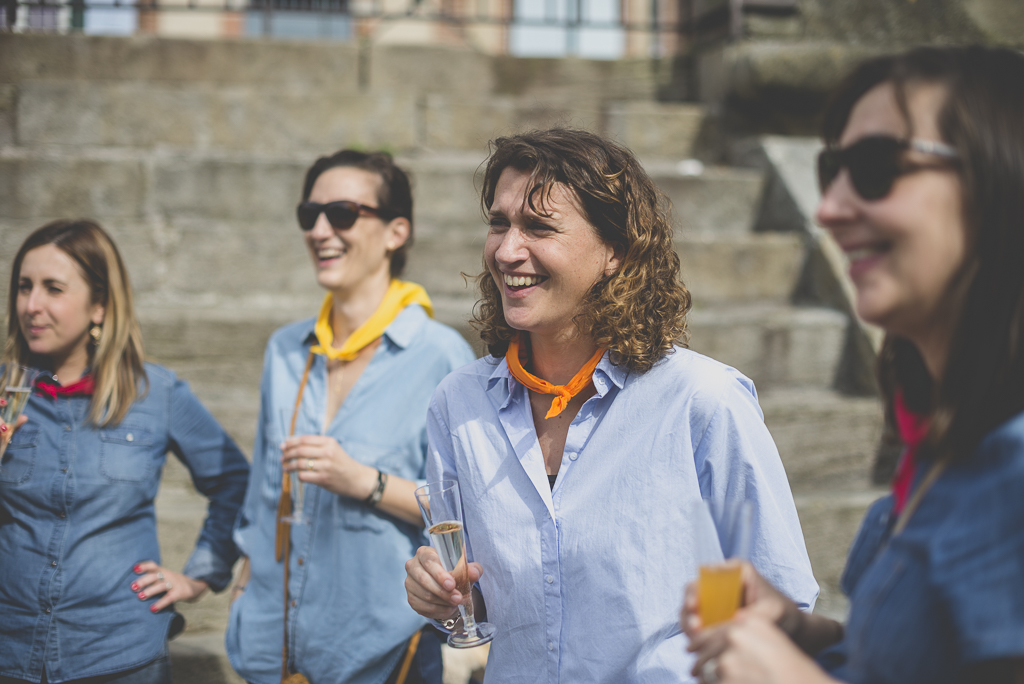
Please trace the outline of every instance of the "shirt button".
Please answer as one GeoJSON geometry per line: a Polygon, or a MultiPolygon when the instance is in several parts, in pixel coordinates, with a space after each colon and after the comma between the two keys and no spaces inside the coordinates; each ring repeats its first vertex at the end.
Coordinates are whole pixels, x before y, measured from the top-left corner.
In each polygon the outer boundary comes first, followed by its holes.
{"type": "Polygon", "coordinates": [[[54,559],[51,563],[51,564],[52,567],[56,567],[58,564],[59,563],[55,560],[54,559]]]}
{"type": "Polygon", "coordinates": [[[43,611],[47,614],[50,614],[51,610],[48,608],[47,608],[43,611]]]}
{"type": "Polygon", "coordinates": [[[574,453],[570,453],[569,456],[570,460],[574,461],[577,460],[578,456],[578,453],[572,452],[574,453]]]}
{"type": "Polygon", "coordinates": [[[66,514],[62,512],[62,513],[59,514],[59,516],[61,519],[65,519],[66,518],[66,514]]]}
{"type": "Polygon", "coordinates": [[[297,606],[297,600],[294,600],[294,598],[291,602],[291,607],[293,607],[293,608],[297,606]]]}
{"type": "Polygon", "coordinates": [[[297,560],[298,565],[302,566],[304,563],[304,559],[303,557],[299,557],[297,560]]]}
{"type": "Polygon", "coordinates": [[[135,441],[134,440],[134,436],[132,433],[128,433],[126,436],[126,441],[131,442],[135,441]]]}
{"type": "Polygon", "coordinates": [[[64,430],[67,431],[71,431],[71,426],[67,424],[64,425],[64,430]]]}
{"type": "Polygon", "coordinates": [[[68,468],[66,467],[65,467],[61,469],[62,474],[63,473],[67,473],[68,472],[68,468]]]}
{"type": "Polygon", "coordinates": [[[547,583],[552,584],[554,581],[554,577],[550,575],[547,575],[545,579],[546,579],[547,583]]]}
{"type": "Polygon", "coordinates": [[[553,642],[551,641],[549,641],[548,646],[549,651],[553,651],[555,647],[553,642]]]}

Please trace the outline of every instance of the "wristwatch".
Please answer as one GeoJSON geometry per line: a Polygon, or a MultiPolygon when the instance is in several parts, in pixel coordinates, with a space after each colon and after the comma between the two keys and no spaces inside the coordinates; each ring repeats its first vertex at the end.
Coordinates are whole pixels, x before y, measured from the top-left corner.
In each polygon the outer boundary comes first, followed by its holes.
{"type": "Polygon", "coordinates": [[[375,489],[365,501],[366,504],[372,507],[376,507],[381,500],[387,483],[388,475],[378,469],[377,485],[375,489]]]}

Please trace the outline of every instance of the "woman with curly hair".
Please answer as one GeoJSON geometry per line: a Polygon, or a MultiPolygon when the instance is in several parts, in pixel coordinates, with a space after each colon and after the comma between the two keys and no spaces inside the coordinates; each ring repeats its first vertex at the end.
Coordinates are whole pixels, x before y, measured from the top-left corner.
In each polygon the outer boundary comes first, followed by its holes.
{"type": "MultiPolygon", "coordinates": [[[[428,480],[458,479],[463,501],[473,593],[478,612],[496,627],[487,673],[488,682],[561,681],[617,684],[676,680],[690,665],[675,613],[684,583],[696,574],[694,502],[749,500],[753,509],[753,562],[798,604],[809,609],[817,594],[787,479],[757,403],[752,383],[738,372],[682,347],[691,297],[681,281],[664,199],[629,150],[585,131],[557,129],[497,139],[486,167],[482,203],[489,218],[477,324],[491,355],[447,376],[436,391],[428,414],[428,480]]],[[[406,566],[408,601],[418,613],[449,626],[463,597],[433,550],[424,546],[406,566]]],[[[727,555],[736,540],[720,534],[727,555]]]]}

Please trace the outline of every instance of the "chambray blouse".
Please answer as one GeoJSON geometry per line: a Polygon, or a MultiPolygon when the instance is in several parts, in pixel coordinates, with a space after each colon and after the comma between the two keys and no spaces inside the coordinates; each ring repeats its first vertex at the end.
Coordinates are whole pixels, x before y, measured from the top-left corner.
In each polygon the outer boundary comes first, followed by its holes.
{"type": "Polygon", "coordinates": [[[134,565],[147,559],[161,562],[154,505],[167,452],[172,451],[188,469],[196,488],[209,498],[208,515],[184,572],[220,591],[230,582],[232,566],[238,555],[230,533],[245,492],[250,467],[242,453],[186,385],[167,369],[146,363],[149,388],[117,426],[97,429],[86,421],[90,397],[50,397],[33,394],[24,411],[30,420],[15,432],[0,465],[0,676],[39,682],[45,665],[47,680],[54,683],[119,672],[149,663],[164,651],[173,609],[150,613],[155,598],[141,602],[129,587],[135,579],[134,565]]]}
{"type": "MultiPolygon", "coordinates": [[[[950,466],[928,491],[902,533],[893,538],[892,496],[883,497],[870,508],[851,550],[842,582],[852,604],[844,641],[819,656],[819,661],[839,679],[858,684],[941,684],[967,681],[965,673],[977,662],[1024,657],[1024,412],[987,435],[970,461],[950,466]]],[[[920,467],[917,485],[928,469],[920,467]]]]}
{"type": "MultiPolygon", "coordinates": [[[[404,587],[405,563],[426,540],[421,530],[364,504],[307,483],[303,513],[310,523],[291,527],[288,624],[289,652],[293,668],[317,684],[382,684],[396,666],[410,637],[426,622],[409,607],[404,587]]],[[[474,359],[471,348],[456,331],[429,318],[418,304],[406,307],[384,332],[381,344],[330,424],[324,427],[327,371],[325,357],[316,355],[305,391],[295,434],[325,434],[335,438],[352,458],[409,481],[422,479],[426,452],[426,412],[431,395],[443,376],[474,359]]],[[[249,558],[252,575],[245,591],[232,605],[226,639],[229,660],[240,675],[253,684],[280,683],[283,618],[283,564],[275,560],[276,513],[282,475],[280,447],[313,342],[314,318],[278,329],[269,340],[265,356],[261,393],[261,411],[254,450],[253,473],[234,539],[249,558]]]]}
{"type": "MultiPolygon", "coordinates": [[[[592,376],[596,394],[586,401],[569,427],[560,468],[553,489],[549,485],[525,386],[511,377],[505,359],[484,358],[450,375],[439,387],[429,409],[427,479],[458,479],[462,496],[468,555],[484,567],[479,584],[490,622],[497,628],[487,666],[487,684],[647,684],[688,682],[693,660],[677,622],[684,586],[697,576],[698,521],[691,513],[701,498],[717,502],[747,499],[753,504],[752,562],[765,577],[807,610],[818,596],[789,485],[772,438],[765,427],[752,382],[733,369],[689,350],[678,349],[641,375],[612,364],[606,353],[592,376]]],[[[735,542],[717,520],[723,552],[730,555],[735,542]]]]}

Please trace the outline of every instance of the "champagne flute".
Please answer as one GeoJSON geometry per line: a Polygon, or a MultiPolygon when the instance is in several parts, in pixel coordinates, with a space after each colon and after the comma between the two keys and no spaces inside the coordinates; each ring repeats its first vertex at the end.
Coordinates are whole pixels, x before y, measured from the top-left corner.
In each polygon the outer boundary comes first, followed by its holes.
{"type": "MultiPolygon", "coordinates": [[[[283,517],[281,521],[296,525],[302,525],[307,523],[303,514],[304,508],[305,483],[300,480],[298,469],[287,473],[291,479],[292,513],[288,516],[283,517]]],[[[281,409],[279,415],[284,439],[294,436],[296,423],[298,422],[299,414],[289,409],[281,409]]]]}
{"type": "Polygon", "coordinates": [[[463,624],[463,631],[450,633],[447,644],[454,648],[469,648],[485,644],[492,640],[497,629],[489,623],[475,621],[471,586],[469,582],[461,500],[457,480],[442,480],[419,487],[415,492],[418,503],[433,546],[437,552],[443,566],[455,578],[457,590],[464,596],[458,608],[463,624]]]}
{"type": "MultiPolygon", "coordinates": [[[[2,390],[0,394],[0,422],[11,428],[15,427],[30,396],[33,386],[41,371],[34,368],[13,364],[0,364],[0,386],[2,390]]],[[[7,441],[0,443],[0,459],[4,455],[6,447],[10,440],[9,436],[7,441]]]]}
{"type": "Polygon", "coordinates": [[[697,559],[699,564],[698,597],[701,620],[705,628],[731,619],[742,603],[742,567],[740,561],[749,560],[753,508],[750,501],[745,500],[726,502],[721,505],[719,528],[723,531],[732,551],[729,560],[725,560],[719,536],[713,518],[710,502],[701,500],[695,504],[693,512],[697,533],[697,559]]]}

